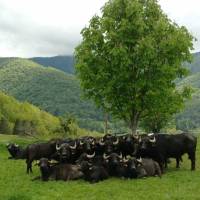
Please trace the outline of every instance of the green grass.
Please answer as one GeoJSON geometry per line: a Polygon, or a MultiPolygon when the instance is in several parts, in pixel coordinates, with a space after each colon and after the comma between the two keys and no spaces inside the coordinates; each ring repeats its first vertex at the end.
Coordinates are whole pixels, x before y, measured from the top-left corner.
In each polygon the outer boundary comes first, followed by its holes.
{"type": "Polygon", "coordinates": [[[90,184],[82,180],[69,182],[57,181],[44,182],[38,181],[31,181],[34,177],[39,175],[39,170],[35,165],[33,168],[33,174],[28,176],[25,172],[26,168],[24,160],[9,160],[8,157],[9,156],[5,146],[6,142],[13,141],[24,145],[33,141],[27,138],[21,138],[14,136],[10,136],[0,135],[0,200],[63,200],[67,199],[72,200],[111,200],[109,199],[116,200],[169,200],[195,200],[200,199],[200,193],[199,189],[200,179],[199,155],[200,151],[200,144],[198,144],[197,155],[197,170],[193,172],[190,171],[190,162],[185,155],[180,169],[176,171],[174,162],[171,163],[167,171],[161,179],[156,177],[149,178],[138,180],[126,180],[114,178],[95,184],[90,184]]]}

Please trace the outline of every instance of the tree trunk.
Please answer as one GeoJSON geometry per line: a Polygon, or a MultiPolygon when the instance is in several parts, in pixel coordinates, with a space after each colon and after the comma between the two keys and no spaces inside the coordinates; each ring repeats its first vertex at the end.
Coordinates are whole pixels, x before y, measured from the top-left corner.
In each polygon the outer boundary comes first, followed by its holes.
{"type": "Polygon", "coordinates": [[[134,117],[131,117],[130,128],[131,128],[131,132],[132,134],[136,134],[137,132],[136,133],[137,129],[139,120],[139,115],[141,114],[137,113],[132,116],[134,117]]]}
{"type": "Polygon", "coordinates": [[[104,134],[107,134],[108,126],[108,114],[106,112],[104,115],[105,124],[104,129],[104,134]]]}

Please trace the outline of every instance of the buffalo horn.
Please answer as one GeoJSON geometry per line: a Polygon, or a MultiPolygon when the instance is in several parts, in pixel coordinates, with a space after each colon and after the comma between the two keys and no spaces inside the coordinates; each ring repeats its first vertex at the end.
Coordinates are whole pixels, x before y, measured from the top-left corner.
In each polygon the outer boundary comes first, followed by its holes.
{"type": "Polygon", "coordinates": [[[36,161],[35,165],[34,163],[35,166],[39,165],[39,161],[36,161]]]}
{"type": "Polygon", "coordinates": [[[155,134],[153,133],[149,133],[148,136],[153,136],[155,134]]]}
{"type": "Polygon", "coordinates": [[[138,138],[139,140],[139,135],[135,134],[133,134],[133,138],[137,140],[138,138]]]}
{"type": "Polygon", "coordinates": [[[142,163],[142,158],[140,157],[141,158],[136,160],[140,163],[142,163]]]}
{"type": "Polygon", "coordinates": [[[106,161],[110,156],[108,155],[107,157],[106,154],[104,152],[103,157],[106,161]]]}
{"type": "Polygon", "coordinates": [[[156,138],[154,137],[153,139],[149,139],[149,140],[151,143],[155,143],[156,142],[156,138]]]}
{"type": "Polygon", "coordinates": [[[128,162],[129,160],[125,158],[123,158],[123,162],[128,162]]]}
{"type": "Polygon", "coordinates": [[[92,144],[93,145],[95,145],[95,141],[93,139],[92,144]]]}
{"type": "Polygon", "coordinates": [[[15,147],[19,147],[19,145],[15,143],[15,147]]]}
{"type": "Polygon", "coordinates": [[[91,154],[87,154],[87,158],[92,159],[90,158],[94,158],[95,154],[95,150],[94,153],[90,155],[91,154]]]}
{"type": "Polygon", "coordinates": [[[117,139],[114,143],[113,141],[113,145],[118,145],[119,141],[118,137],[117,139]]]}
{"type": "Polygon", "coordinates": [[[52,160],[51,159],[50,164],[58,164],[58,162],[54,160],[52,160]]]}
{"type": "Polygon", "coordinates": [[[103,139],[100,139],[99,144],[103,146],[105,143],[104,144],[103,139]]]}
{"type": "Polygon", "coordinates": [[[76,144],[76,141],[74,145],[75,146],[71,146],[70,144],[70,148],[74,150],[74,148],[75,150],[77,145],[76,144]]]}
{"type": "Polygon", "coordinates": [[[56,145],[56,149],[58,152],[61,148],[57,143],[56,145]]]}

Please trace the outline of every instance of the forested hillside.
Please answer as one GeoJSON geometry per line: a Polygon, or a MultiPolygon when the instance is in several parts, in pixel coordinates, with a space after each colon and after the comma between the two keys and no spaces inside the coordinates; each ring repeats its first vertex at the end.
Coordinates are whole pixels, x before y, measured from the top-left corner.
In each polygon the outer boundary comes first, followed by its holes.
{"type": "MultiPolygon", "coordinates": [[[[193,129],[200,128],[200,72],[198,72],[196,73],[191,75],[184,79],[180,82],[178,83],[178,87],[182,87],[184,85],[190,86],[193,88],[193,92],[191,100],[187,101],[185,109],[181,113],[177,114],[176,119],[177,128],[182,129],[188,130],[189,129],[193,129]]],[[[198,69],[198,67],[195,68],[198,69]]]]}
{"type": "Polygon", "coordinates": [[[71,74],[74,74],[74,60],[73,56],[56,56],[52,57],[37,57],[31,58],[29,59],[37,63],[47,67],[50,66],[58,69],[71,74]]]}
{"type": "Polygon", "coordinates": [[[41,135],[54,133],[60,130],[60,123],[59,119],[44,111],[43,111],[36,107],[26,102],[22,103],[18,102],[17,100],[12,97],[8,96],[0,91],[0,134],[5,134],[30,135],[41,134],[41,135]]]}
{"type": "Polygon", "coordinates": [[[82,127],[94,129],[102,128],[101,125],[102,115],[94,106],[91,102],[83,100],[81,97],[81,93],[78,81],[73,75],[67,74],[54,68],[47,67],[46,68],[32,61],[25,59],[17,58],[13,59],[6,59],[2,58],[4,59],[0,59],[0,79],[0,90],[4,91],[9,94],[21,101],[27,101],[39,107],[44,110],[49,112],[55,115],[64,115],[69,114],[74,116],[79,119],[79,123],[82,127]]]}
{"type": "MultiPolygon", "coordinates": [[[[0,89],[17,98],[18,100],[27,101],[55,115],[64,115],[68,114],[73,115],[77,118],[81,127],[88,128],[92,130],[99,130],[103,131],[103,116],[101,112],[95,108],[95,107],[92,103],[81,98],[81,92],[78,81],[72,74],[64,73],[56,69],[59,69],[72,73],[74,72],[73,65],[73,56],[56,56],[51,58],[43,57],[33,58],[34,62],[30,60],[18,58],[0,58],[0,89]],[[42,65],[51,66],[53,67],[45,67],[42,65]],[[40,61],[43,65],[38,64],[40,61]]],[[[191,74],[186,78],[177,83],[179,87],[183,85],[190,85],[196,90],[191,100],[187,102],[186,107],[183,111],[176,116],[177,128],[183,129],[200,128],[200,53],[196,53],[195,52],[193,62],[185,65],[191,70],[191,74]]]]}
{"type": "Polygon", "coordinates": [[[193,54],[193,60],[191,64],[184,64],[190,71],[190,75],[179,82],[177,83],[178,87],[182,87],[184,85],[191,86],[193,89],[193,94],[191,100],[188,101],[184,110],[180,113],[176,115],[176,122],[177,128],[182,129],[188,130],[189,129],[193,129],[200,128],[200,52],[193,54]]]}
{"type": "Polygon", "coordinates": [[[195,53],[193,55],[193,59],[192,63],[188,64],[187,62],[185,65],[190,71],[192,75],[193,74],[197,72],[200,72],[200,52],[195,53]]]}

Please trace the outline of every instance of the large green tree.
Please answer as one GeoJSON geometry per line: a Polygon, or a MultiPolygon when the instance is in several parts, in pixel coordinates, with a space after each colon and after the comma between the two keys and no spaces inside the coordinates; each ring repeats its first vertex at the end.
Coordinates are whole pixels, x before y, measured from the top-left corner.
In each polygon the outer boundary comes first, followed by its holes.
{"type": "MultiPolygon", "coordinates": [[[[111,113],[115,117],[121,119],[128,123],[133,133],[136,132],[139,121],[151,106],[152,102],[159,98],[168,94],[169,89],[174,92],[176,90],[174,80],[178,77],[182,77],[186,75],[186,69],[182,67],[183,61],[190,61],[191,57],[190,51],[193,47],[193,38],[186,28],[178,25],[170,20],[162,11],[156,0],[109,0],[102,9],[101,17],[96,15],[90,20],[89,26],[84,28],[81,32],[83,40],[75,50],[76,70],[86,97],[93,99],[98,106],[103,108],[107,112],[111,113]]],[[[181,105],[183,96],[179,94],[181,105]]]]}

